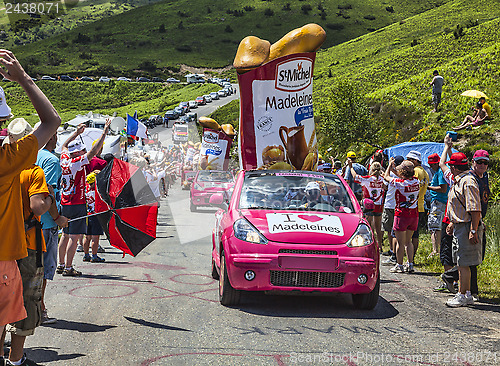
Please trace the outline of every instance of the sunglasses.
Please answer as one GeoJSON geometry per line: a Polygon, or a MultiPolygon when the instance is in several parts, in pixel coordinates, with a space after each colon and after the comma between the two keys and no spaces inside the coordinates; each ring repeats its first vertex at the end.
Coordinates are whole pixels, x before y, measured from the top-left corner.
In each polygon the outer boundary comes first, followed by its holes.
{"type": "Polygon", "coordinates": [[[476,161],[476,164],[481,165],[488,165],[489,163],[488,161],[484,160],[483,160],[476,161]]]}

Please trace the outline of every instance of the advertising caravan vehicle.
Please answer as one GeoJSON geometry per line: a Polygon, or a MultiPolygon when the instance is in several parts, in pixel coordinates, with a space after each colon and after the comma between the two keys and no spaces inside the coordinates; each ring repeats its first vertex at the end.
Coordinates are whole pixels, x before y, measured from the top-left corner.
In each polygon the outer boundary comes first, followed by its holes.
{"type": "Polygon", "coordinates": [[[230,195],[230,191],[234,184],[234,177],[229,171],[211,170],[199,170],[191,185],[190,194],[190,208],[191,212],[196,211],[198,207],[206,206],[210,206],[210,199],[213,194],[220,193],[229,197],[230,195]]]}
{"type": "Polygon", "coordinates": [[[173,126],[172,135],[172,141],[176,144],[186,142],[188,141],[188,125],[186,124],[175,123],[173,126]]]}
{"type": "Polygon", "coordinates": [[[217,211],[215,227],[213,231],[212,272],[213,279],[219,279],[219,299],[222,305],[235,305],[239,303],[241,294],[248,291],[281,291],[305,294],[315,292],[352,294],[354,306],[361,309],[373,309],[378,302],[380,282],[379,269],[379,250],[368,223],[363,217],[361,208],[348,184],[342,178],[331,174],[307,171],[273,170],[252,170],[239,172],[230,200],[221,194],[213,194],[210,199],[211,204],[224,207],[217,211]]]}

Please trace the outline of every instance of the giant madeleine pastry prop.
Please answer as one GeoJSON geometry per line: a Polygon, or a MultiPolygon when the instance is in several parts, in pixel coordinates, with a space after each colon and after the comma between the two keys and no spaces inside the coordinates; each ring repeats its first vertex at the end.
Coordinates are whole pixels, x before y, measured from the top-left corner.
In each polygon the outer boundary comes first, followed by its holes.
{"type": "Polygon", "coordinates": [[[238,73],[244,73],[272,60],[283,56],[297,53],[314,52],[318,50],[326,38],[326,33],[322,27],[312,23],[293,30],[288,33],[278,41],[272,45],[267,41],[254,36],[250,36],[246,37],[240,42],[233,64],[238,73]]]}

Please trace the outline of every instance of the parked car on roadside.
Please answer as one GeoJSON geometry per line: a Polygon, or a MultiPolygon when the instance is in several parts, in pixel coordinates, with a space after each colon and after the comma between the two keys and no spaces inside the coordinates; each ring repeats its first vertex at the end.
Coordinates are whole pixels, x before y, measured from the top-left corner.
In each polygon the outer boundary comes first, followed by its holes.
{"type": "Polygon", "coordinates": [[[174,111],[178,113],[180,117],[181,116],[185,115],[185,113],[186,113],[184,108],[178,106],[174,108],[174,111]]]}
{"type": "Polygon", "coordinates": [[[184,115],[180,117],[179,118],[178,123],[189,123],[191,121],[190,117],[186,116],[188,115],[184,115]]]}
{"type": "Polygon", "coordinates": [[[83,76],[80,78],[80,82],[81,81],[93,82],[95,80],[91,77],[85,76],[83,76]]]}
{"type": "Polygon", "coordinates": [[[203,96],[206,102],[207,103],[211,103],[212,101],[212,99],[210,95],[205,95],[203,96]]]}
{"type": "Polygon", "coordinates": [[[165,80],[159,77],[154,77],[150,80],[153,82],[164,82],[165,80]]]}
{"type": "Polygon", "coordinates": [[[227,91],[223,89],[222,89],[217,92],[220,98],[221,97],[226,97],[227,95],[227,91]]]}
{"type": "Polygon", "coordinates": [[[149,117],[149,121],[151,121],[154,126],[161,125],[163,124],[163,117],[159,115],[152,115],[149,117]]]}
{"type": "Polygon", "coordinates": [[[99,82],[109,82],[112,80],[108,77],[103,76],[99,78],[99,82]]]}
{"type": "Polygon", "coordinates": [[[200,96],[196,98],[196,101],[198,105],[205,105],[206,103],[206,102],[203,96],[200,96]]]}
{"type": "Polygon", "coordinates": [[[213,101],[214,100],[219,100],[219,96],[217,92],[211,92],[210,95],[213,101]]]}
{"type": "Polygon", "coordinates": [[[174,110],[169,110],[165,112],[164,118],[168,118],[170,120],[174,120],[178,118],[179,116],[178,112],[177,112],[174,110]]]}
{"type": "Polygon", "coordinates": [[[197,108],[198,106],[198,104],[196,100],[192,100],[187,103],[189,103],[189,107],[192,108],[197,108]]]}
{"type": "Polygon", "coordinates": [[[197,121],[197,113],[193,112],[189,112],[191,113],[187,113],[186,116],[189,117],[190,121],[197,121]]]}
{"type": "Polygon", "coordinates": [[[61,81],[73,81],[76,80],[68,75],[61,75],[60,78],[61,81]]]}
{"type": "Polygon", "coordinates": [[[180,83],[180,80],[173,78],[168,78],[167,77],[166,82],[173,83],[180,83]]]}
{"type": "Polygon", "coordinates": [[[41,80],[54,81],[56,81],[56,78],[54,78],[48,75],[43,75],[45,76],[42,76],[41,80]]]}
{"type": "Polygon", "coordinates": [[[120,81],[131,82],[131,79],[126,77],[120,77],[116,79],[118,80],[116,81],[120,81]]]}
{"type": "Polygon", "coordinates": [[[149,78],[143,77],[137,77],[136,80],[136,82],[150,82],[151,80],[149,78]]]}

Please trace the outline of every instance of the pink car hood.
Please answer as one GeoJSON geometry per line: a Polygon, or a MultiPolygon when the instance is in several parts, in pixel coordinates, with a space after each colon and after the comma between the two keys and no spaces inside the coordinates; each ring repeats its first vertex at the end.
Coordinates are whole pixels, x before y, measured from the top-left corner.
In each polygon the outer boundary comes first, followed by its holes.
{"type": "Polygon", "coordinates": [[[255,210],[242,209],[241,214],[248,220],[270,241],[289,243],[318,244],[345,244],[351,237],[357,228],[362,214],[354,214],[317,212],[313,211],[306,212],[302,211],[287,211],[255,210]]]}

